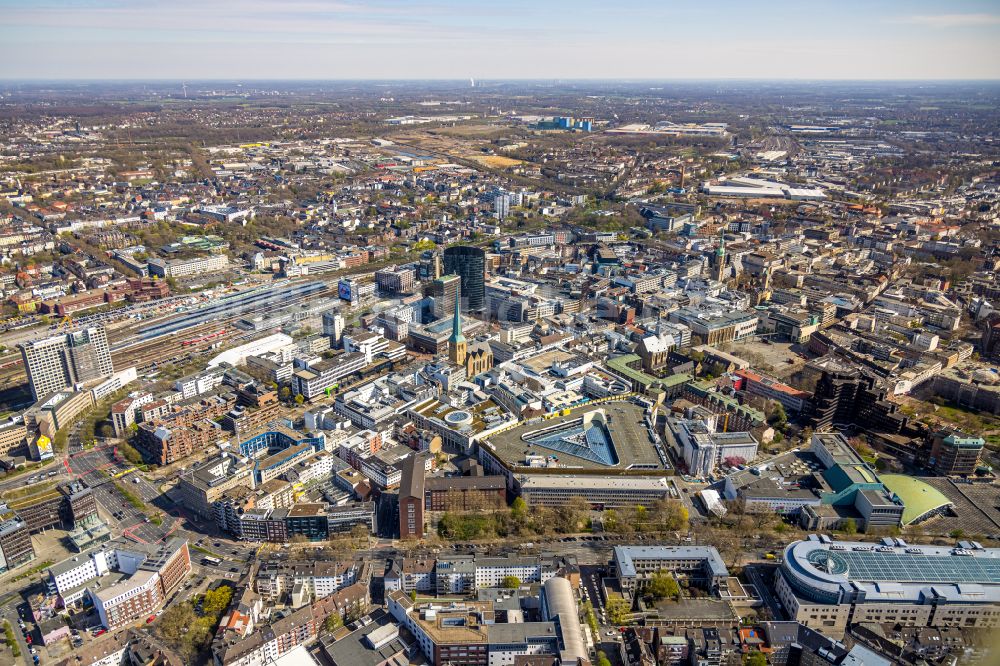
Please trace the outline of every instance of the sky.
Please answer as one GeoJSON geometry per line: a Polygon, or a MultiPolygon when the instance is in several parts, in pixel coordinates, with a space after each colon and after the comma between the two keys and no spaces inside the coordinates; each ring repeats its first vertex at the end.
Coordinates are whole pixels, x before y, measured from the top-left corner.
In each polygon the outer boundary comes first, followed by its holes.
{"type": "Polygon", "coordinates": [[[0,0],[0,79],[243,79],[664,79],[1000,79],[1000,0],[605,0],[79,0],[0,0]]]}

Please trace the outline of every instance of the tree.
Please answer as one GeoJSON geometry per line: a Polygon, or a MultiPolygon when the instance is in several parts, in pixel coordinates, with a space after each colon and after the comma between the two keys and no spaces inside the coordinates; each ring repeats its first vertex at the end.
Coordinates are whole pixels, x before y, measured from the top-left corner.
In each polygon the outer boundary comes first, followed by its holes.
{"type": "Polygon", "coordinates": [[[501,581],[501,587],[507,589],[516,589],[520,588],[521,584],[521,580],[517,576],[509,575],[504,577],[501,581]]]}
{"type": "Polygon", "coordinates": [[[846,535],[853,535],[857,533],[858,529],[857,522],[852,518],[847,518],[844,522],[841,528],[842,533],[846,535]]]}
{"type": "Polygon", "coordinates": [[[680,588],[676,580],[668,573],[662,571],[655,574],[651,577],[646,589],[647,594],[655,599],[662,599],[671,597],[676,598],[680,596],[680,588]]]}
{"type": "Polygon", "coordinates": [[[344,626],[343,619],[338,612],[332,612],[326,619],[324,623],[324,629],[328,632],[333,632],[344,626]]]}
{"type": "Polygon", "coordinates": [[[680,500],[675,500],[664,498],[653,505],[653,513],[658,521],[662,529],[666,531],[675,531],[686,530],[689,525],[689,514],[688,510],[680,500]]]}
{"type": "Polygon", "coordinates": [[[170,642],[174,643],[180,640],[195,620],[195,614],[193,608],[190,603],[182,603],[170,607],[163,613],[156,625],[157,633],[163,638],[170,642]]]}
{"type": "Polygon", "coordinates": [[[303,395],[301,394],[297,394],[294,399],[294,400],[297,405],[301,405],[304,403],[305,399],[303,395]]]}
{"type": "Polygon", "coordinates": [[[579,496],[575,496],[569,498],[565,504],[555,507],[554,512],[554,528],[556,532],[565,533],[576,532],[580,523],[590,509],[589,503],[583,498],[579,496]]]}
{"type": "Polygon", "coordinates": [[[527,505],[524,499],[520,497],[516,497],[511,505],[511,516],[517,521],[522,521],[527,517],[528,511],[527,505]]]}
{"type": "Polygon", "coordinates": [[[631,605],[627,600],[619,596],[611,596],[608,600],[605,607],[610,623],[617,625],[623,625],[628,623],[631,619],[631,605]]]}
{"type": "Polygon", "coordinates": [[[351,528],[351,537],[358,542],[364,542],[366,545],[369,535],[369,528],[362,524],[358,524],[351,528]]]}
{"type": "Polygon", "coordinates": [[[134,465],[138,465],[143,462],[141,454],[131,445],[126,442],[122,442],[118,446],[119,451],[127,461],[134,465]]]}
{"type": "Polygon", "coordinates": [[[287,400],[291,395],[291,389],[286,386],[280,389],[279,393],[279,397],[283,400],[287,400]]]}
{"type": "Polygon", "coordinates": [[[202,605],[203,610],[206,615],[218,615],[225,611],[231,600],[233,592],[229,586],[220,586],[214,590],[210,590],[204,594],[202,605]]]}
{"type": "Polygon", "coordinates": [[[599,626],[593,606],[590,601],[584,600],[580,605],[580,609],[590,630],[596,641],[600,635],[599,626]]]}
{"type": "Polygon", "coordinates": [[[778,430],[783,429],[787,423],[787,415],[783,406],[782,403],[774,401],[772,404],[771,414],[768,418],[768,424],[778,430]]]}
{"type": "Polygon", "coordinates": [[[749,653],[744,657],[744,666],[767,666],[767,660],[765,655],[762,652],[757,651],[749,653]]]}
{"type": "Polygon", "coordinates": [[[597,666],[611,666],[611,663],[604,651],[599,651],[597,654],[597,666]]]}
{"type": "Polygon", "coordinates": [[[645,506],[640,505],[636,505],[634,509],[634,524],[637,532],[641,532],[646,524],[648,512],[645,506]]]}

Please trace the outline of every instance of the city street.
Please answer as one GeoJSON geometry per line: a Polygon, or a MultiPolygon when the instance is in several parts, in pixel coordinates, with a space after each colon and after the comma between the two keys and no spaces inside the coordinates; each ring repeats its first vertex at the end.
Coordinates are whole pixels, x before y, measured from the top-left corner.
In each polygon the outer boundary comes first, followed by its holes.
{"type": "Polygon", "coordinates": [[[744,571],[775,620],[784,620],[786,616],[779,602],[773,593],[774,576],[777,572],[777,565],[771,564],[756,563],[745,566],[744,571]]]}
{"type": "Polygon", "coordinates": [[[596,612],[600,615],[600,610],[604,608],[605,601],[601,586],[601,578],[604,574],[604,568],[600,566],[596,566],[580,565],[581,586],[586,592],[586,597],[592,604],[596,612]]]}
{"type": "Polygon", "coordinates": [[[18,624],[19,616],[16,608],[20,601],[19,597],[16,601],[12,601],[0,608],[0,618],[9,622],[14,636],[21,654],[21,661],[26,664],[32,663],[28,646],[23,636],[18,624]]]}

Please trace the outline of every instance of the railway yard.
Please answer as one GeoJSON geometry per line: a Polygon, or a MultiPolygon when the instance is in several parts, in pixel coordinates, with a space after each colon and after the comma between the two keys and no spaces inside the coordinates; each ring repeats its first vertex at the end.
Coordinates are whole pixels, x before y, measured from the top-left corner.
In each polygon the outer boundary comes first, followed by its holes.
{"type": "MultiPolygon", "coordinates": [[[[308,300],[336,296],[337,284],[314,280],[291,281],[282,288],[265,287],[267,296],[256,302],[249,298],[235,305],[214,301],[199,301],[178,311],[148,319],[136,319],[126,316],[113,321],[105,320],[114,367],[136,367],[140,373],[154,370],[167,361],[190,360],[221,348],[241,344],[261,336],[264,332],[242,330],[234,325],[239,319],[270,311],[279,303],[283,306],[294,305],[308,300]]],[[[21,356],[15,349],[0,357],[0,391],[26,382],[21,356]]],[[[230,295],[236,299],[257,289],[248,289],[230,295]]]]}

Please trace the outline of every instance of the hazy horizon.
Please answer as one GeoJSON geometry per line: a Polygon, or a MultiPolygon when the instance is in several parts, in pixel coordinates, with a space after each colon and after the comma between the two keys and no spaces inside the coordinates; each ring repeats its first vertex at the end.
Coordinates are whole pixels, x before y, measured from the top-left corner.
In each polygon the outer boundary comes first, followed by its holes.
{"type": "Polygon", "coordinates": [[[599,0],[482,2],[454,0],[287,0],[214,0],[0,0],[0,79],[15,81],[337,81],[484,80],[778,81],[1000,81],[1000,6],[993,0],[958,0],[945,4],[925,0],[880,2],[819,0],[806,6],[787,0],[753,3],[719,0],[709,7],[696,2],[624,0],[611,6],[599,0]]]}
{"type": "Polygon", "coordinates": [[[994,78],[947,79],[911,78],[882,79],[876,78],[759,78],[741,77],[639,78],[580,77],[538,78],[517,77],[478,79],[471,77],[418,77],[377,78],[373,77],[303,78],[263,78],[241,77],[203,78],[186,77],[134,78],[29,78],[0,77],[0,83],[75,84],[132,84],[183,83],[191,84],[222,83],[256,84],[271,83],[336,83],[340,82],[385,84],[392,83],[455,83],[470,87],[470,79],[475,80],[475,87],[487,87],[492,84],[519,83],[617,83],[621,84],[696,83],[712,84],[728,82],[747,83],[795,84],[856,83],[921,84],[942,84],[947,85],[1000,83],[1000,75],[994,78]]]}

